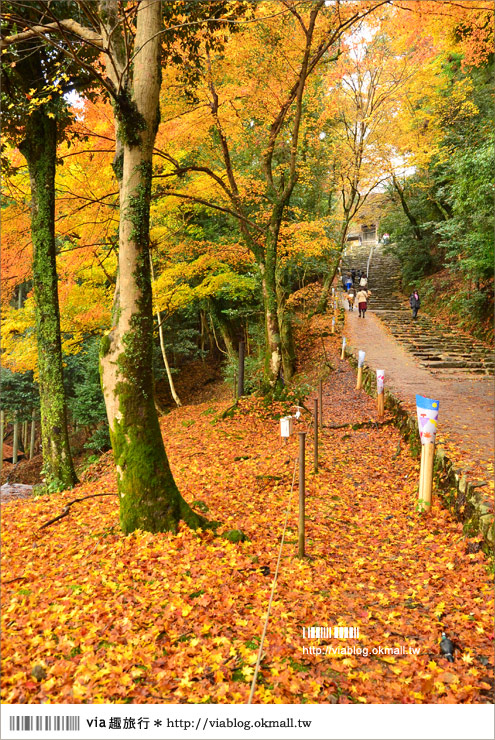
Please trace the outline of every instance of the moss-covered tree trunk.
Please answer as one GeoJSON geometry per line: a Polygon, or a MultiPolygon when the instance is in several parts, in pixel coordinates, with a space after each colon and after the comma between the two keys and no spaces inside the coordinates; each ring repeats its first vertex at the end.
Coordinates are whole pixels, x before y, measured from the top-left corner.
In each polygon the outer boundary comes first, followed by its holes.
{"type": "Polygon", "coordinates": [[[55,244],[55,178],[57,131],[56,118],[49,117],[42,108],[33,112],[27,120],[25,136],[20,148],[28,163],[31,189],[31,229],[33,248],[33,284],[36,307],[36,333],[37,339],[43,456],[45,476],[48,482],[63,488],[72,487],[77,481],[70,452],[63,376],[55,244]]]}
{"type": "MultiPolygon", "coordinates": [[[[153,398],[154,385],[152,369],[153,319],[149,248],[149,214],[151,189],[152,153],[159,117],[161,4],[156,0],[142,0],[138,7],[132,73],[122,97],[123,105],[116,104],[116,114],[119,121],[119,160],[116,169],[120,183],[119,282],[114,305],[112,330],[103,338],[100,359],[102,383],[118,480],[121,527],[125,533],[140,529],[153,532],[176,531],[179,520],[183,519],[191,528],[201,526],[205,521],[193,512],[181,496],[175,483],[166,455],[153,398]]],[[[107,13],[104,31],[114,50],[110,73],[114,72],[115,60],[119,58],[118,37],[113,24],[113,17],[117,12],[117,4],[107,1],[104,6],[107,13]]]]}
{"type": "Polygon", "coordinates": [[[293,339],[291,315],[286,306],[286,291],[279,281],[277,281],[277,286],[278,320],[280,332],[282,360],[283,379],[287,382],[291,380],[293,375],[296,356],[293,339]]]}

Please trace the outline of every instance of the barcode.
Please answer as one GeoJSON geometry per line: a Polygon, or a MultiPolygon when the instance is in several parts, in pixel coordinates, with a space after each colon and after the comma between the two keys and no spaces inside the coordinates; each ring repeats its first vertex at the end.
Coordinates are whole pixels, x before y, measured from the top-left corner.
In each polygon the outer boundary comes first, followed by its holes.
{"type": "Polygon", "coordinates": [[[80,730],[80,716],[10,716],[10,731],[63,731],[67,732],[80,730]]]}

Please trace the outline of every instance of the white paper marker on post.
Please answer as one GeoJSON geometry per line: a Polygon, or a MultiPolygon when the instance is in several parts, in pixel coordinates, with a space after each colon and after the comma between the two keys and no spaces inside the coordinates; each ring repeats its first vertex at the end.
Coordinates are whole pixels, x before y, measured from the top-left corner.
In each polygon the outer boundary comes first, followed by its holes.
{"type": "Polygon", "coordinates": [[[378,368],[376,372],[377,378],[377,411],[378,417],[383,417],[384,413],[384,370],[378,370],[378,368]]]}
{"type": "Polygon", "coordinates": [[[361,389],[362,385],[362,370],[364,363],[365,355],[365,351],[361,350],[359,350],[358,355],[358,369],[356,389],[358,390],[361,389]]]}
{"type": "Polygon", "coordinates": [[[280,419],[280,432],[282,438],[289,438],[292,433],[292,428],[293,422],[291,416],[287,416],[280,419]]]}

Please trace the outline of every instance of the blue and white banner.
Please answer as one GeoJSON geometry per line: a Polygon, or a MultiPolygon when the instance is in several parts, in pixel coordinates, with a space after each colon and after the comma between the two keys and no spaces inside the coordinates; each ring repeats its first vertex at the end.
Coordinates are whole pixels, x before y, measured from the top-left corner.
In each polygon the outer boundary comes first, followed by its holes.
{"type": "Polygon", "coordinates": [[[422,396],[417,393],[416,398],[418,425],[422,445],[423,444],[434,443],[438,425],[439,401],[422,396]]]}

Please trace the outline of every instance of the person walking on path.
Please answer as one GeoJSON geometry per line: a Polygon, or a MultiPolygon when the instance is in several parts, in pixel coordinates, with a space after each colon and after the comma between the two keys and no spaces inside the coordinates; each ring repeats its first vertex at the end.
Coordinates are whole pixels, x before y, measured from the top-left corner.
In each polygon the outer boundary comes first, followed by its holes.
{"type": "Polygon", "coordinates": [[[412,311],[412,318],[416,320],[418,312],[421,304],[418,291],[414,290],[410,296],[409,301],[412,311]]]}
{"type": "Polygon", "coordinates": [[[351,270],[351,275],[353,283],[354,284],[356,277],[356,270],[357,269],[353,268],[351,270]]]}
{"type": "Polygon", "coordinates": [[[348,275],[346,279],[345,286],[347,292],[350,290],[353,284],[353,283],[351,275],[348,275]]]}
{"type": "Polygon", "coordinates": [[[362,275],[360,278],[359,284],[360,288],[365,289],[367,286],[368,281],[366,276],[363,272],[362,275]]]}
{"type": "Polygon", "coordinates": [[[356,292],[354,288],[352,286],[347,295],[347,299],[349,308],[349,311],[353,311],[356,292]]]}
{"type": "Polygon", "coordinates": [[[358,303],[359,317],[365,318],[365,314],[367,309],[367,303],[369,295],[370,295],[368,291],[361,289],[357,294],[356,299],[358,303]]]}

